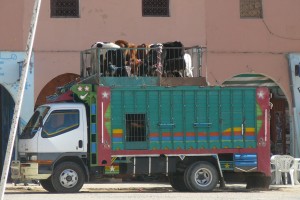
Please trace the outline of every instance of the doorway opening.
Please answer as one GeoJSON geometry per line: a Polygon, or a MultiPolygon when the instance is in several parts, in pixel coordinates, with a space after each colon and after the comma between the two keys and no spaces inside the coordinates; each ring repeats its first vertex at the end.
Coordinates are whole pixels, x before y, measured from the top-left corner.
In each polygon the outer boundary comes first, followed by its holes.
{"type": "Polygon", "coordinates": [[[15,103],[12,97],[8,91],[0,84],[0,152],[0,159],[1,163],[0,168],[0,172],[2,175],[3,166],[8,142],[10,130],[12,122],[13,114],[15,103]]]}
{"type": "Polygon", "coordinates": [[[263,75],[259,74],[239,74],[225,81],[222,85],[226,86],[249,87],[267,87],[272,95],[271,102],[273,106],[270,113],[271,117],[270,124],[271,154],[290,154],[290,136],[289,113],[289,108],[287,99],[285,95],[281,89],[276,82],[269,78],[263,75]]]}

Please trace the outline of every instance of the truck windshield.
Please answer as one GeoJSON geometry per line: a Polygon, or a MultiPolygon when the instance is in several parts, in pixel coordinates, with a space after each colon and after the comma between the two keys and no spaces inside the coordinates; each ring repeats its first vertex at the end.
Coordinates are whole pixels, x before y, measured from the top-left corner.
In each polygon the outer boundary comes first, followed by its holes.
{"type": "Polygon", "coordinates": [[[51,107],[45,106],[40,106],[42,107],[38,107],[29,121],[22,132],[19,138],[22,139],[29,139],[33,138],[39,127],[39,118],[42,117],[42,119],[44,118],[50,108],[51,107]]]}

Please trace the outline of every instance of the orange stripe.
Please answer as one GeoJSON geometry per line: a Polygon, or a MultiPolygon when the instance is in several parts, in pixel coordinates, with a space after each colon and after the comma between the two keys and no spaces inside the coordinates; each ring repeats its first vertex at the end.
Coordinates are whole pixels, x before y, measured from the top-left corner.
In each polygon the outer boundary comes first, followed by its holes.
{"type": "Polygon", "coordinates": [[[225,136],[230,136],[231,134],[231,132],[223,132],[222,135],[225,136]]]}
{"type": "Polygon", "coordinates": [[[157,133],[150,133],[150,137],[158,137],[160,135],[157,133]]]}
{"type": "Polygon", "coordinates": [[[238,132],[234,132],[234,135],[241,135],[243,133],[240,131],[238,132]]]}
{"type": "Polygon", "coordinates": [[[28,161],[32,163],[37,163],[41,165],[50,165],[54,162],[51,160],[35,160],[31,161],[28,161]]]}
{"type": "Polygon", "coordinates": [[[181,136],[182,138],[183,134],[184,133],[178,132],[173,134],[175,135],[174,136],[178,137],[181,136]]]}
{"type": "Polygon", "coordinates": [[[170,137],[171,135],[171,133],[169,132],[166,132],[162,133],[162,136],[165,137],[170,137]]]}
{"type": "Polygon", "coordinates": [[[188,132],[187,131],[186,136],[195,136],[195,133],[193,132],[188,132]]]}
{"type": "Polygon", "coordinates": [[[255,132],[246,132],[245,135],[250,136],[254,136],[255,134],[255,132]]]}
{"type": "Polygon", "coordinates": [[[207,136],[207,134],[203,132],[200,132],[199,131],[198,136],[207,136]]]}
{"type": "Polygon", "coordinates": [[[210,134],[210,136],[219,136],[219,133],[217,132],[212,132],[208,134],[210,134]]]}

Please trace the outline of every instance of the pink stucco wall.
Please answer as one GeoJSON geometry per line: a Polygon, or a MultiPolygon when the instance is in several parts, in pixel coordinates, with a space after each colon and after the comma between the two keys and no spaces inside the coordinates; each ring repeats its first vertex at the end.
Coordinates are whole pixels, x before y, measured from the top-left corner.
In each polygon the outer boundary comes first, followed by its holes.
{"type": "MultiPolygon", "coordinates": [[[[281,87],[287,96],[289,103],[291,99],[291,94],[289,86],[288,63],[286,56],[287,52],[300,52],[300,29],[298,25],[300,1],[296,0],[263,0],[263,19],[240,19],[239,0],[170,0],[170,17],[142,17],[141,0],[80,0],[80,18],[50,18],[50,0],[43,0],[40,15],[34,47],[35,57],[35,100],[41,90],[50,80],[63,73],[79,73],[79,54],[81,50],[89,48],[94,41],[114,41],[118,39],[124,39],[136,44],[173,41],[180,40],[187,46],[197,45],[207,47],[206,51],[203,57],[203,73],[211,84],[220,84],[235,75],[242,73],[259,73],[271,78],[281,87]]],[[[6,26],[0,26],[1,33],[0,50],[12,50],[21,51],[25,48],[34,0],[26,0],[26,3],[18,0],[3,0],[0,10],[0,22],[6,26]]]]}
{"type": "Polygon", "coordinates": [[[288,69],[288,61],[286,57],[288,52],[300,52],[300,27],[297,22],[300,17],[300,13],[298,9],[300,6],[300,1],[294,0],[263,0],[263,19],[240,19],[239,0],[211,0],[206,2],[206,13],[207,55],[207,73],[209,82],[215,84],[215,79],[221,83],[234,75],[242,73],[256,73],[263,74],[272,79],[282,88],[287,97],[287,99],[291,104],[291,96],[288,69]]]}
{"type": "Polygon", "coordinates": [[[19,50],[26,47],[23,44],[23,21],[24,5],[24,1],[12,0],[1,0],[0,13],[0,50],[3,51],[19,50]]]}
{"type": "MultiPolygon", "coordinates": [[[[97,41],[114,41],[119,39],[123,39],[135,44],[175,41],[176,40],[183,42],[185,46],[203,45],[206,41],[205,26],[205,0],[188,0],[183,2],[182,0],[174,0],[170,1],[170,13],[171,17],[142,17],[142,0],[132,0],[128,1],[120,0],[96,0],[80,1],[80,18],[69,18],[61,19],[50,18],[50,0],[43,0],[40,15],[35,44],[35,99],[45,84],[55,77],[63,73],[69,72],[79,74],[79,55],[80,51],[85,49],[90,48],[91,44],[97,41]]],[[[34,0],[28,0],[25,6],[25,21],[30,21],[31,13],[34,0]]]]}

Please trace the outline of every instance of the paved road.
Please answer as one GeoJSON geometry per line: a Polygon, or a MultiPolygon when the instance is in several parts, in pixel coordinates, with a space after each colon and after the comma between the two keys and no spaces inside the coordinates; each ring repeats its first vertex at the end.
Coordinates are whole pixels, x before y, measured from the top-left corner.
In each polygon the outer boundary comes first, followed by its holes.
{"type": "Polygon", "coordinates": [[[203,199],[216,200],[276,200],[300,200],[300,184],[293,187],[289,185],[271,186],[269,190],[260,191],[258,190],[249,190],[245,189],[245,185],[227,185],[225,189],[216,189],[215,191],[208,193],[192,193],[188,192],[186,193],[176,192],[167,184],[162,183],[158,184],[154,183],[150,184],[136,183],[111,183],[109,184],[85,184],[81,192],[73,194],[54,194],[48,193],[40,186],[32,185],[26,186],[20,185],[14,186],[10,184],[7,185],[4,200],[57,200],[61,199],[66,200],[72,200],[76,199],[81,200],[93,200],[97,199],[114,200],[118,199],[125,200],[129,199],[144,200],[181,200],[185,199],[192,200],[199,200],[203,199]]]}

